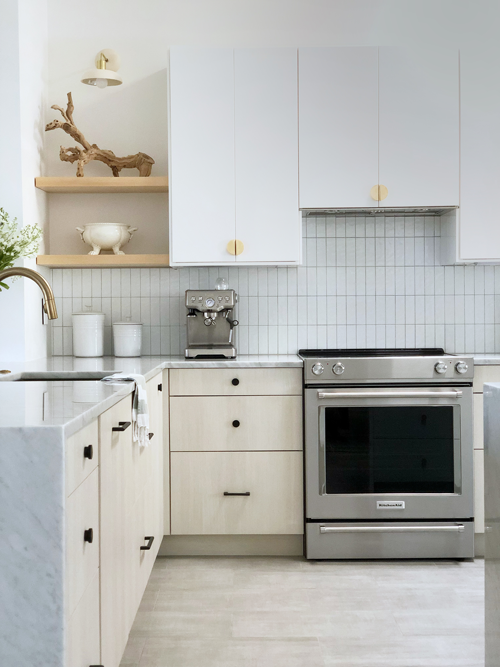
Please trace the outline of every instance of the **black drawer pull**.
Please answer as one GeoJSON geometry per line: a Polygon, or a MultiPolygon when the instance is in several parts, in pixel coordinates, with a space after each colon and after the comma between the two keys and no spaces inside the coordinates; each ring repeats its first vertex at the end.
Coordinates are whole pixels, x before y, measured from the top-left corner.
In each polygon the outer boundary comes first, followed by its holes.
{"type": "Polygon", "coordinates": [[[93,543],[93,529],[91,528],[84,531],[84,542],[87,542],[91,544],[93,543]]]}
{"type": "Polygon", "coordinates": [[[235,378],[232,380],[232,384],[235,386],[239,385],[240,382],[239,379],[235,378]]]}
{"type": "Polygon", "coordinates": [[[234,428],[239,428],[237,427],[241,424],[240,423],[238,419],[235,419],[233,423],[234,428]]]}
{"type": "Polygon", "coordinates": [[[131,427],[131,422],[124,422],[120,421],[118,427],[112,427],[112,431],[116,431],[121,432],[125,431],[130,425],[131,427]]]}
{"type": "Polygon", "coordinates": [[[89,446],[85,446],[83,452],[84,458],[91,460],[93,459],[93,446],[91,445],[87,445],[89,446]]]}
{"type": "Polygon", "coordinates": [[[143,546],[140,547],[140,550],[150,550],[152,546],[154,540],[154,536],[146,536],[144,539],[148,541],[147,545],[143,546]]]}
{"type": "Polygon", "coordinates": [[[149,436],[149,440],[150,440],[154,437],[154,433],[151,432],[147,435],[149,436]]]}
{"type": "Polygon", "coordinates": [[[158,391],[162,392],[162,383],[161,383],[159,384],[158,385],[158,391]]]}
{"type": "Polygon", "coordinates": [[[245,492],[228,492],[226,491],[222,494],[225,496],[250,496],[250,492],[249,491],[245,492]]]}

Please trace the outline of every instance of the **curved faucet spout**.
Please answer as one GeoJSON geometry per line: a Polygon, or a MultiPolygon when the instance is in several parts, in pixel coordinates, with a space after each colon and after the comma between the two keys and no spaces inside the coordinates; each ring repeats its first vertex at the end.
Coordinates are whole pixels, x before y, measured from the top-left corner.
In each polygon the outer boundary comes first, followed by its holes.
{"type": "Polygon", "coordinates": [[[13,267],[0,271],[0,282],[4,279],[9,277],[18,276],[29,278],[35,282],[40,288],[44,297],[44,310],[50,320],[58,318],[57,310],[54,295],[51,287],[49,284],[41,274],[31,269],[22,267],[13,267]]]}

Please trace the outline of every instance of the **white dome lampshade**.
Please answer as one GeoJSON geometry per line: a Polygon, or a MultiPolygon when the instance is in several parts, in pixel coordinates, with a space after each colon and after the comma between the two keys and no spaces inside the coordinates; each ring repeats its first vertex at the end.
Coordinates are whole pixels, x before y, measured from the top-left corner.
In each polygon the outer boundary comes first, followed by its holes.
{"type": "Polygon", "coordinates": [[[96,56],[95,62],[96,68],[89,69],[84,74],[81,80],[84,84],[96,86],[100,88],[104,88],[110,86],[120,85],[122,81],[121,75],[117,74],[120,64],[119,56],[113,49],[102,49],[96,56]]]}

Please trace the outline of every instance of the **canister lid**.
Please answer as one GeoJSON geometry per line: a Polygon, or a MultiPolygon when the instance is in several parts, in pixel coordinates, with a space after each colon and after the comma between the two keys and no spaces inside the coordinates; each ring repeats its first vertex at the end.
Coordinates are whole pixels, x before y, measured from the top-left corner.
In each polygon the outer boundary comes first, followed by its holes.
{"type": "Polygon", "coordinates": [[[104,314],[105,313],[88,311],[88,312],[71,313],[73,317],[80,316],[102,318],[104,318],[104,314]]]}
{"type": "Polygon", "coordinates": [[[142,323],[139,323],[127,321],[128,322],[115,322],[114,321],[113,326],[117,325],[122,326],[130,325],[131,326],[142,326],[142,323]]]}

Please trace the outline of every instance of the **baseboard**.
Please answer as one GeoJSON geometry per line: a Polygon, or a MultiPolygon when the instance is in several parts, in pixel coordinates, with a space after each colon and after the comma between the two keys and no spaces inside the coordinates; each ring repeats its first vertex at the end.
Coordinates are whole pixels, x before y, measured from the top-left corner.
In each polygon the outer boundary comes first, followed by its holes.
{"type": "Polygon", "coordinates": [[[485,553],[485,533],[476,533],[474,537],[474,547],[475,557],[480,557],[480,558],[484,557],[485,553]]]}
{"type": "Polygon", "coordinates": [[[302,556],[304,552],[303,541],[303,535],[189,535],[185,536],[179,535],[166,535],[163,539],[158,556],[302,556]]]}

